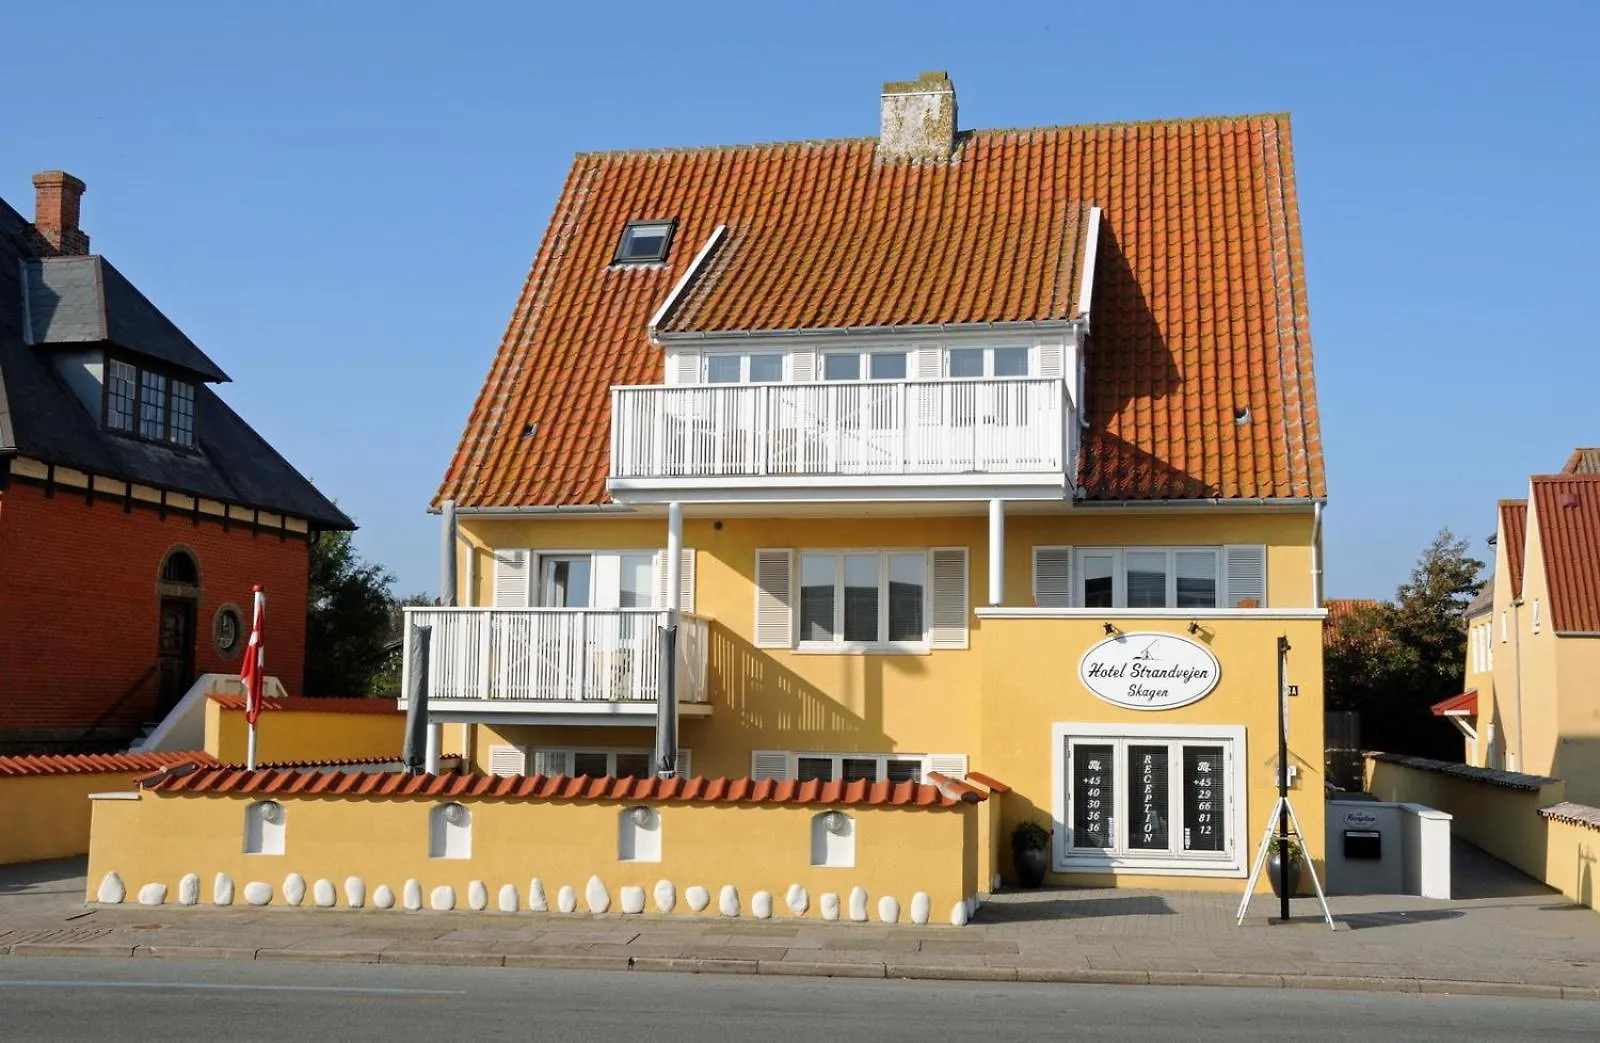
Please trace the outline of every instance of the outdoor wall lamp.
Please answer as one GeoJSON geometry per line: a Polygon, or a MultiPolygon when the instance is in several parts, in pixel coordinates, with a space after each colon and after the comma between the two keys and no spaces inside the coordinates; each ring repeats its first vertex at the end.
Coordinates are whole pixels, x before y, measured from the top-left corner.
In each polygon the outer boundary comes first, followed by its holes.
{"type": "Polygon", "coordinates": [[[650,828],[654,820],[654,815],[652,809],[646,806],[637,806],[630,810],[629,815],[635,825],[640,828],[650,828]]]}
{"type": "Polygon", "coordinates": [[[842,835],[845,831],[847,824],[847,817],[842,813],[835,810],[826,813],[823,817],[823,825],[827,831],[836,835],[842,835]]]}
{"type": "Polygon", "coordinates": [[[1120,634],[1120,630],[1111,621],[1106,621],[1103,625],[1105,634],[1110,635],[1120,634]]]}
{"type": "Polygon", "coordinates": [[[1191,620],[1188,625],[1187,630],[1192,635],[1199,634],[1203,629],[1197,620],[1191,620]]]}
{"type": "Polygon", "coordinates": [[[467,813],[465,807],[458,803],[449,803],[444,806],[442,814],[445,820],[452,825],[459,826],[464,824],[467,818],[467,813]]]}

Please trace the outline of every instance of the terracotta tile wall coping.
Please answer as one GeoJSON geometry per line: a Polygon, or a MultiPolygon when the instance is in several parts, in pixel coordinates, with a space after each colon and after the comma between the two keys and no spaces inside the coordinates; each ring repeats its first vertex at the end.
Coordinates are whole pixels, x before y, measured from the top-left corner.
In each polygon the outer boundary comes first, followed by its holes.
{"type": "MultiPolygon", "coordinates": [[[[263,710],[268,712],[276,710],[302,712],[356,713],[389,714],[400,713],[396,699],[383,699],[292,696],[285,698],[269,698],[264,701],[263,710]]],[[[209,698],[224,709],[240,711],[244,709],[244,695],[217,694],[209,698]]]]}
{"type": "Polygon", "coordinates": [[[67,754],[0,756],[0,777],[100,774],[152,771],[178,765],[203,765],[216,763],[209,755],[198,751],[130,754],[67,754]]]}

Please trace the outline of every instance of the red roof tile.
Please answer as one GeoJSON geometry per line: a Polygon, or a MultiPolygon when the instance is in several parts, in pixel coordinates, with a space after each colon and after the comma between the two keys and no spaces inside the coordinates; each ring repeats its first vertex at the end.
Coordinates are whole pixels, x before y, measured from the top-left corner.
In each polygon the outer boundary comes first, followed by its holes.
{"type": "Polygon", "coordinates": [[[1600,448],[1584,447],[1574,450],[1562,470],[1562,474],[1591,474],[1600,473],[1600,448]]]}
{"type": "MultiPolygon", "coordinates": [[[[400,714],[396,699],[345,698],[293,696],[284,698],[266,698],[263,703],[263,711],[323,712],[349,714],[400,714]]],[[[225,710],[244,711],[244,696],[240,695],[219,694],[208,697],[225,710]]]]}
{"type": "Polygon", "coordinates": [[[1432,705],[1431,710],[1434,716],[1460,715],[1477,716],[1478,712],[1478,691],[1474,689],[1432,705]]]}
{"type": "Polygon", "coordinates": [[[1549,593],[1549,623],[1556,632],[1600,634],[1600,474],[1588,475],[1536,476],[1531,479],[1532,508],[1536,516],[1549,593]]]}
{"type": "Polygon", "coordinates": [[[1079,481],[1089,499],[1322,497],[1325,493],[1288,117],[1269,115],[964,133],[954,162],[907,165],[877,162],[875,139],[578,155],[503,339],[438,494],[466,507],[608,503],[610,386],[663,382],[662,350],[649,342],[646,325],[717,225],[727,226],[725,239],[667,321],[670,330],[776,329],[1037,320],[1072,314],[1085,206],[1101,206],[1079,481]],[[672,255],[664,266],[621,268],[610,265],[620,230],[629,218],[677,218],[672,255]]]}
{"type": "MultiPolygon", "coordinates": [[[[623,779],[557,776],[411,775],[400,773],[331,773],[321,773],[307,792],[401,797],[506,798],[529,800],[587,800],[624,803],[645,802],[930,807],[948,807],[987,799],[987,795],[956,780],[943,780],[943,785],[902,782],[833,781],[817,784],[745,779],[623,779]],[[959,795],[947,797],[944,787],[959,795]]],[[[259,769],[253,772],[228,766],[212,766],[181,774],[154,775],[144,788],[157,792],[240,792],[259,793],[298,792],[307,773],[291,770],[259,769]]]]}
{"type": "Polygon", "coordinates": [[[1011,787],[983,773],[969,771],[966,777],[968,781],[977,783],[993,792],[1004,794],[1011,792],[1011,787]]]}
{"type": "Polygon", "coordinates": [[[1526,524],[1527,500],[1501,500],[1498,505],[1501,529],[1504,533],[1505,547],[1512,597],[1518,599],[1521,595],[1526,545],[1526,524]]]}
{"type": "Polygon", "coordinates": [[[215,760],[205,753],[196,751],[127,754],[84,754],[0,756],[0,777],[100,774],[154,771],[179,764],[194,764],[215,765],[215,760]]]}

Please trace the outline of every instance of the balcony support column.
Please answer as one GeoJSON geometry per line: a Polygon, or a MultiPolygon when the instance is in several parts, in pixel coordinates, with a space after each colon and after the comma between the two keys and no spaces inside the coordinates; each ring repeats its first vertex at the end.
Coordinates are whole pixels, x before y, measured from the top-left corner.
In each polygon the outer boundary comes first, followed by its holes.
{"type": "Polygon", "coordinates": [[[1005,533],[1004,502],[999,498],[989,500],[989,567],[988,602],[990,606],[1004,605],[1005,533]]]}
{"type": "Polygon", "coordinates": [[[658,696],[657,723],[654,754],[654,766],[659,777],[669,778],[677,774],[676,759],[678,742],[677,653],[683,534],[682,503],[675,501],[668,504],[668,525],[663,602],[665,610],[665,624],[660,634],[661,662],[661,690],[658,696]]]}

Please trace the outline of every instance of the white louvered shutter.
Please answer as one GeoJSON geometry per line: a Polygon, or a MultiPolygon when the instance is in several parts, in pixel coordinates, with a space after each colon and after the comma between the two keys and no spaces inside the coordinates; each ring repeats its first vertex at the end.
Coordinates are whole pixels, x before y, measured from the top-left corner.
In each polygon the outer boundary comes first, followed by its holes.
{"type": "Polygon", "coordinates": [[[499,776],[513,776],[526,774],[526,753],[521,747],[505,744],[490,745],[488,752],[488,764],[489,774],[499,776]]]}
{"type": "Polygon", "coordinates": [[[543,776],[561,776],[570,775],[572,771],[572,758],[571,751],[560,749],[533,749],[528,751],[532,769],[531,774],[543,776]]]}
{"type": "MultiPolygon", "coordinates": [[[[678,610],[690,613],[694,612],[695,590],[695,552],[693,548],[680,548],[681,557],[678,610]]],[[[655,561],[655,603],[657,608],[664,608],[666,604],[667,578],[667,556],[666,549],[657,550],[655,561]]]]}
{"type": "Polygon", "coordinates": [[[528,606],[530,587],[530,552],[526,550],[498,550],[494,552],[495,566],[493,592],[494,608],[520,608],[528,606]]]}
{"type": "Polygon", "coordinates": [[[1047,343],[1038,345],[1037,352],[1038,375],[1042,377],[1061,378],[1064,374],[1064,346],[1059,343],[1047,343]]]}
{"type": "Polygon", "coordinates": [[[929,754],[926,760],[927,771],[936,772],[948,778],[959,780],[965,779],[968,768],[968,759],[966,754],[929,754]]]}
{"type": "Polygon", "coordinates": [[[936,343],[918,344],[911,352],[909,371],[911,378],[915,380],[936,380],[942,378],[942,351],[940,345],[936,343]]]}
{"type": "Polygon", "coordinates": [[[677,752],[676,767],[676,774],[678,778],[685,779],[692,777],[690,755],[690,751],[685,749],[679,749],[677,752]]]}
{"type": "Polygon", "coordinates": [[[1225,590],[1224,607],[1238,607],[1242,601],[1255,600],[1257,607],[1266,608],[1266,549],[1264,545],[1228,545],[1223,548],[1223,569],[1225,590]]]}
{"type": "Polygon", "coordinates": [[[936,648],[966,648],[968,644],[968,558],[967,547],[935,548],[930,551],[932,586],[931,601],[930,644],[936,648]]]}
{"type": "Polygon", "coordinates": [[[814,381],[816,377],[816,352],[808,350],[796,350],[790,354],[790,380],[795,383],[804,383],[814,381]]]}
{"type": "Polygon", "coordinates": [[[669,353],[666,362],[666,384],[683,385],[699,384],[701,380],[700,370],[701,358],[699,351],[677,349],[669,353]]]}
{"type": "Polygon", "coordinates": [[[1069,546],[1034,546],[1033,551],[1033,599],[1036,607],[1057,608],[1071,607],[1073,600],[1071,568],[1073,548],[1069,546]]]}
{"type": "Polygon", "coordinates": [[[788,755],[783,751],[759,751],[752,752],[752,764],[751,777],[755,780],[769,779],[781,781],[788,777],[788,755]]]}
{"type": "Polygon", "coordinates": [[[793,551],[789,549],[768,549],[756,550],[756,570],[755,643],[758,647],[791,648],[793,631],[792,608],[793,551]]]}

